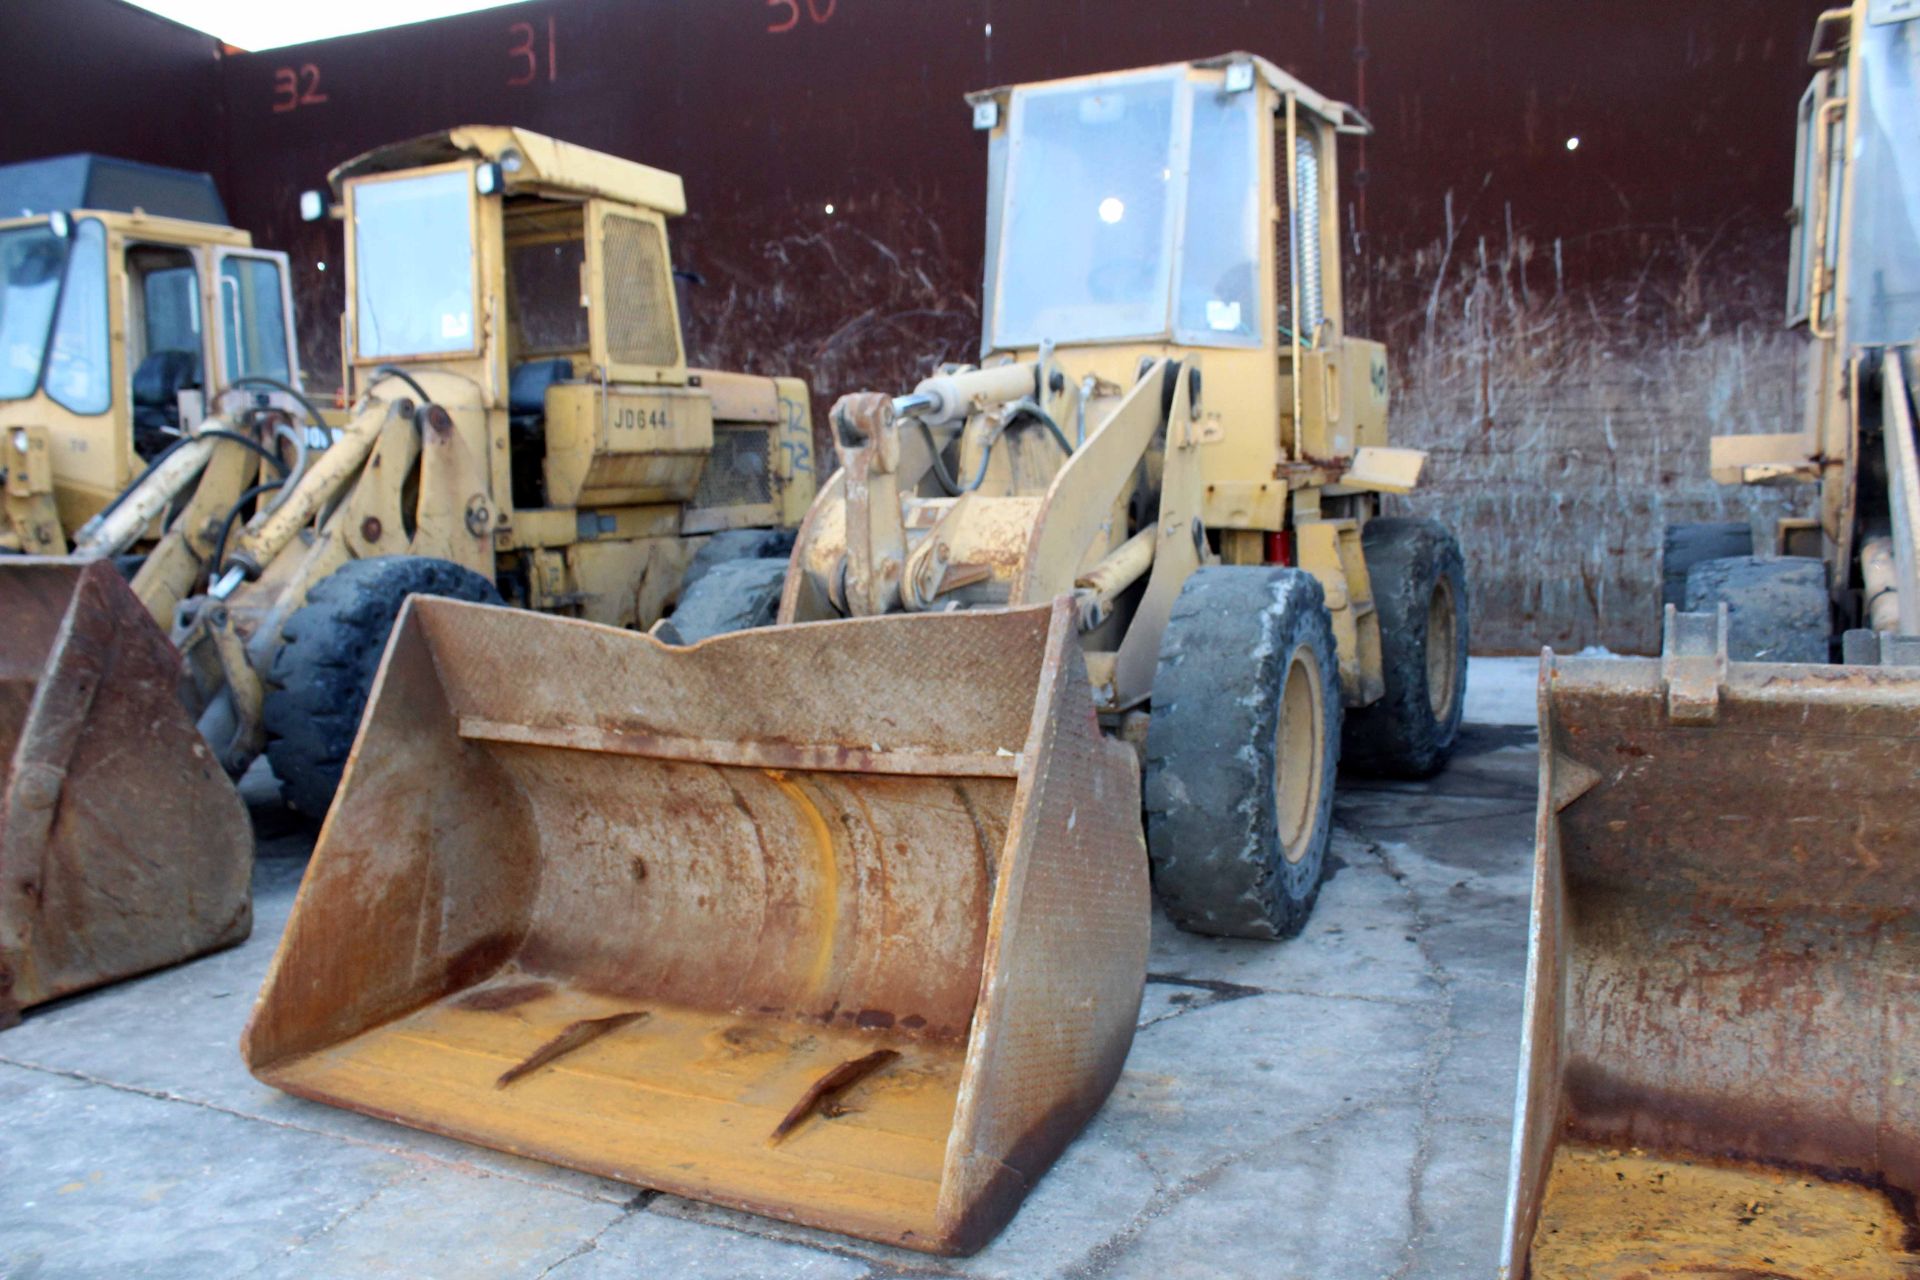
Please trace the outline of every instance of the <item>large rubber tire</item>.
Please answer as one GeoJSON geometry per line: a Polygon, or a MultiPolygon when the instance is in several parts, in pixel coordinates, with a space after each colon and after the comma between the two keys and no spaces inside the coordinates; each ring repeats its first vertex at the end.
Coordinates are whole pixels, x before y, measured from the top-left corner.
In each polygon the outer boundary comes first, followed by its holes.
{"type": "Polygon", "coordinates": [[[795,541],[795,530],[761,529],[725,530],[710,537],[694,555],[682,579],[680,593],[682,599],[708,572],[718,565],[740,560],[763,559],[783,559],[789,556],[795,541]]]}
{"type": "Polygon", "coordinates": [[[1385,694],[1375,703],[1346,712],[1342,762],[1359,771],[1400,778],[1427,778],[1442,770],[1457,741],[1465,701],[1469,645],[1469,599],[1463,558],[1457,540],[1443,524],[1427,519],[1376,518],[1363,527],[1362,544],[1380,629],[1385,694]]]}
{"type": "Polygon", "coordinates": [[[421,594],[489,604],[503,603],[494,584],[473,571],[440,559],[392,555],[348,562],[313,587],[304,606],[289,617],[271,665],[263,714],[269,761],[289,806],[315,820],[324,817],[336,790],[392,627],[407,596],[421,594]]]}
{"type": "Polygon", "coordinates": [[[734,560],[711,566],[692,586],[684,588],[677,608],[652,634],[670,644],[687,645],[717,635],[774,624],[788,563],[784,558],[734,560]]]}
{"type": "Polygon", "coordinates": [[[1667,603],[1684,610],[1688,572],[1697,564],[1717,559],[1752,556],[1754,549],[1751,525],[1745,522],[1712,522],[1669,525],[1664,530],[1661,562],[1662,584],[1662,614],[1667,603]]]}
{"type": "Polygon", "coordinates": [[[1684,605],[1688,612],[1713,612],[1722,602],[1729,607],[1728,653],[1732,661],[1826,663],[1831,660],[1832,615],[1824,562],[1814,558],[1741,556],[1698,563],[1688,573],[1684,605]]]}
{"type": "Polygon", "coordinates": [[[1169,918],[1187,931],[1220,936],[1273,939],[1296,935],[1311,913],[1325,870],[1341,734],[1342,705],[1331,623],[1319,583],[1308,573],[1284,568],[1217,566],[1195,571],[1176,600],[1162,643],[1154,683],[1143,779],[1147,842],[1154,883],[1169,918]]]}

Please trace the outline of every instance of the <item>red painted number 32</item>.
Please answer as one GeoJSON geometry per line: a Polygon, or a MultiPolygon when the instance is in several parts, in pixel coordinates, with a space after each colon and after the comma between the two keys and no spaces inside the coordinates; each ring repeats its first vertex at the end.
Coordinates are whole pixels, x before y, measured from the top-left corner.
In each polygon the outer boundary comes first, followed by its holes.
{"type": "MultiPolygon", "coordinates": [[[[794,30],[799,25],[801,13],[801,0],[766,0],[767,6],[785,14],[784,20],[771,23],[766,30],[770,33],[782,33],[794,30]]],[[[814,25],[825,24],[833,15],[838,0],[804,0],[807,15],[814,25]]]]}
{"type": "Polygon", "coordinates": [[[320,104],[328,101],[327,95],[320,91],[320,72],[316,64],[308,63],[295,68],[281,67],[276,69],[274,83],[275,95],[271,110],[276,113],[291,112],[300,107],[320,104]]]}

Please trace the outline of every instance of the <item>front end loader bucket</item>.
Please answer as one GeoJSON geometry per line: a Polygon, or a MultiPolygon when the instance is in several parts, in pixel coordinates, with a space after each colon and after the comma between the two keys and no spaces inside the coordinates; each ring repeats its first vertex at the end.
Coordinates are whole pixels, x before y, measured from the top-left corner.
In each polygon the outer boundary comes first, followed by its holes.
{"type": "Polygon", "coordinates": [[[1502,1278],[1622,1280],[1658,1275],[1839,1280],[1920,1276],[1913,1208],[1920,1174],[1920,673],[1891,668],[1728,663],[1711,644],[1663,660],[1543,660],[1540,700],[1541,776],[1526,1016],[1502,1278]]]}
{"type": "Polygon", "coordinates": [[[0,799],[0,1026],[11,1025],[24,1007],[187,959],[243,940],[249,932],[253,838],[246,808],[180,702],[182,673],[179,655],[110,562],[10,557],[0,561],[0,748],[7,767],[0,799]]]}
{"type": "Polygon", "coordinates": [[[925,1251],[969,1252],[989,1239],[1110,1091],[1128,1050],[1144,981],[1149,897],[1135,769],[1127,749],[1100,736],[1070,607],[829,622],[720,636],[686,649],[585,622],[414,596],[396,626],[349,764],[242,1046],[254,1074],[289,1093],[653,1188],[925,1251]]]}

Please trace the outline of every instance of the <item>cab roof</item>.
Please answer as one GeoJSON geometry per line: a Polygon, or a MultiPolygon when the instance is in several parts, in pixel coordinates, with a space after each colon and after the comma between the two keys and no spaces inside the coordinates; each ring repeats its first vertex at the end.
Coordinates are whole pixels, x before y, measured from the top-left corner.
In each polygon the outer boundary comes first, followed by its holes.
{"type": "Polygon", "coordinates": [[[375,148],[339,166],[329,173],[329,183],[337,197],[346,181],[365,176],[475,159],[500,164],[509,194],[519,192],[564,199],[598,197],[644,207],[672,217],[686,212],[684,185],[678,175],[514,127],[470,124],[375,148]]]}
{"type": "Polygon", "coordinates": [[[1081,82],[1093,82],[1165,69],[1187,69],[1218,70],[1235,63],[1246,63],[1253,67],[1255,75],[1279,93],[1293,95],[1301,106],[1325,119],[1344,132],[1372,134],[1372,126],[1360,112],[1349,104],[1324,96],[1265,58],[1245,52],[1235,51],[1213,57],[1050,80],[1025,82],[976,91],[966,95],[966,102],[973,103],[1003,98],[1014,90],[1081,82]]]}
{"type": "Polygon", "coordinates": [[[0,218],[14,218],[57,211],[86,210],[131,213],[137,210],[156,217],[185,220],[223,227],[229,225],[226,210],[212,177],[207,173],[162,167],[108,156],[80,153],[45,158],[0,166],[0,218]]]}

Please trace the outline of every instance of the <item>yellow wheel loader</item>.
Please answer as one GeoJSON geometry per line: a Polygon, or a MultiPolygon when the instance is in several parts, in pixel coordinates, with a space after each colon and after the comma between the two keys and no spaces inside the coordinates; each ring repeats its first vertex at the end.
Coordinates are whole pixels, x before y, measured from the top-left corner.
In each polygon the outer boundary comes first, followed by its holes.
{"type": "MultiPolygon", "coordinates": [[[[0,528],[0,552],[96,558],[142,552],[155,542],[168,504],[199,474],[184,465],[215,451],[214,436],[155,476],[154,465],[211,417],[276,414],[265,444],[282,455],[326,444],[303,405],[285,255],[253,248],[247,232],[225,225],[225,209],[209,176],[81,154],[0,167],[0,210],[26,215],[0,219],[0,440],[4,440],[6,525],[0,528]],[[103,523],[101,512],[117,508],[139,479],[171,482],[157,505],[149,499],[103,523]]],[[[238,440],[218,447],[257,469],[267,463],[238,440]]],[[[235,474],[223,487],[229,503],[250,483],[235,474]]],[[[167,625],[179,592],[155,616],[167,625]]]]}
{"type": "Polygon", "coordinates": [[[323,424],[300,395],[285,255],[254,249],[247,234],[231,227],[208,177],[85,155],[0,167],[0,210],[30,212],[0,221],[0,453],[6,520],[0,531],[0,662],[6,691],[0,711],[0,1026],[16,1019],[21,1008],[235,943],[248,934],[252,835],[245,808],[178,700],[179,662],[163,628],[201,575],[212,529],[259,480],[296,470],[325,441],[323,424]]]}
{"type": "Polygon", "coordinates": [[[1727,604],[1733,660],[1873,663],[1886,651],[1909,650],[1920,633],[1920,472],[1914,454],[1912,389],[1920,371],[1920,147],[1914,145],[1915,75],[1912,17],[1896,6],[1859,1],[1820,16],[1809,57],[1816,71],[1800,103],[1786,322],[1804,332],[1806,405],[1801,429],[1788,433],[1721,436],[1711,440],[1711,474],[1724,484],[1818,484],[1819,516],[1778,522],[1769,546],[1756,548],[1747,525],[1679,525],[1665,531],[1662,603],[1706,612],[1727,604]]]}
{"type": "Polygon", "coordinates": [[[1377,517],[1380,494],[1412,489],[1424,457],[1387,445],[1385,351],[1344,332],[1339,287],[1334,142],[1365,122],[1259,58],[1235,56],[991,91],[971,100],[988,142],[990,196],[984,358],[940,371],[906,396],[849,395],[830,414],[841,467],[811,506],[784,574],[707,573],[653,637],[442,600],[414,600],[395,633],[308,879],[243,1045],[256,1075],[291,1092],[616,1178],[922,1250],[967,1253],[989,1240],[1108,1093],[1127,1054],[1145,975],[1151,873],[1176,920],[1207,932],[1273,938],[1301,928],[1322,875],[1341,744],[1374,767],[1417,775],[1440,767],[1455,738],[1464,690],[1468,600],[1457,546],[1437,524],[1377,517]],[[777,626],[741,630],[740,589],[782,580],[777,626]]]}
{"type": "Polygon", "coordinates": [[[1920,21],[1912,7],[1863,0],[1821,15],[1812,47],[1816,74],[1801,107],[1801,156],[1789,318],[1808,329],[1808,426],[1798,434],[1715,438],[1715,475],[1734,482],[1819,481],[1821,518],[1783,525],[1772,557],[1704,555],[1675,575],[1675,559],[1715,545],[1713,531],[1670,540],[1662,658],[1655,660],[1542,659],[1539,818],[1520,1084],[1500,1276],[1624,1280],[1653,1274],[1888,1279],[1920,1274],[1920,862],[1920,680],[1913,567],[1919,498],[1911,390],[1920,310],[1920,21]],[[1829,638],[1845,629],[1836,666],[1829,638]]]}
{"type": "Polygon", "coordinates": [[[798,381],[687,368],[665,230],[686,205],[679,177],[518,129],[471,126],[384,147],[335,169],[331,193],[307,192],[302,213],[318,219],[335,206],[346,221],[345,378],[356,394],[350,420],[281,499],[218,538],[209,588],[182,606],[174,630],[204,709],[199,725],[233,773],[264,750],[291,806],[319,818],[331,802],[393,620],[411,593],[513,605],[628,628],[656,623],[690,572],[708,572],[732,558],[782,557],[813,492],[807,389],[798,381]]]}

